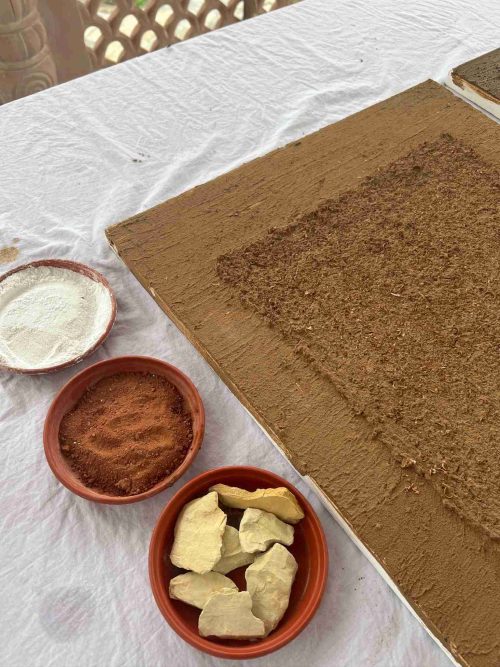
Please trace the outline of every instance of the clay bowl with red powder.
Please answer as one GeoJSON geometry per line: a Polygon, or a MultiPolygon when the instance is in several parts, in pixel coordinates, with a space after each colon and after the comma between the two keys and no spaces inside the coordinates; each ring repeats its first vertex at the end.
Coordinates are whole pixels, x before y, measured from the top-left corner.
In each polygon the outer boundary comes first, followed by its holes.
{"type": "MultiPolygon", "coordinates": [[[[72,492],[88,500],[100,503],[113,504],[125,504],[137,502],[158,494],[176,482],[190,466],[200,449],[204,435],[205,421],[204,407],[200,395],[191,380],[179,370],[170,364],[155,358],[139,356],[122,356],[94,364],[73,377],[59,392],[53,400],[46,417],[43,436],[45,456],[52,471],[59,481],[72,492]],[[183,412],[191,417],[190,431],[192,435],[191,440],[183,451],[183,457],[175,468],[144,491],[128,493],[104,492],[94,484],[86,483],[61,448],[61,424],[85,399],[90,392],[101,384],[126,374],[140,374],[146,377],[154,377],[159,381],[163,379],[173,387],[182,405],[183,412]]],[[[137,453],[132,445],[131,452],[135,458],[137,453]]],[[[144,403],[144,413],[148,408],[148,402],[144,403]]]]}
{"type": "MultiPolygon", "coordinates": [[[[149,553],[149,575],[154,598],[162,614],[171,627],[187,642],[199,650],[219,658],[234,659],[252,659],[274,652],[293,640],[309,623],[319,606],[326,584],[328,569],[328,552],[325,536],[319,520],[311,505],[301,493],[285,479],[269,471],[249,466],[232,466],[210,470],[199,475],[188,482],[173,496],[159,517],[152,536],[149,553]],[[169,584],[171,579],[182,572],[171,563],[169,556],[173,544],[175,524],[181,509],[190,501],[206,494],[211,486],[220,483],[253,491],[259,488],[286,487],[294,494],[305,514],[304,518],[296,524],[293,544],[288,548],[295,558],[299,567],[292,587],[289,605],[284,616],[274,631],[262,639],[250,641],[229,640],[201,637],[198,631],[199,610],[169,596],[169,584]]],[[[227,574],[237,585],[240,590],[246,590],[245,567],[241,567],[227,574]]]]}

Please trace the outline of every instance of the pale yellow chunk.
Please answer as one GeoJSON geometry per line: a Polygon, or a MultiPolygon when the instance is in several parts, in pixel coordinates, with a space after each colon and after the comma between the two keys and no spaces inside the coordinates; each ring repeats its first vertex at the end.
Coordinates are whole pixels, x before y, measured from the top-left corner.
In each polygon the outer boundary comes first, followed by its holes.
{"type": "Polygon", "coordinates": [[[177,576],[170,580],[169,589],[169,594],[171,598],[179,600],[202,610],[211,595],[224,589],[229,589],[238,590],[236,584],[230,579],[222,574],[211,572],[204,574],[199,574],[195,572],[188,572],[177,576]]]}
{"type": "Polygon", "coordinates": [[[252,614],[252,600],[250,595],[247,591],[239,592],[226,589],[223,591],[212,595],[205,605],[200,615],[198,624],[199,632],[202,637],[214,636],[225,639],[250,639],[263,637],[265,633],[265,627],[263,621],[252,614]]]}
{"type": "Polygon", "coordinates": [[[243,551],[251,553],[267,551],[268,547],[275,543],[280,543],[288,546],[292,544],[294,539],[294,528],[290,525],[280,520],[272,513],[257,509],[251,508],[247,508],[244,513],[240,524],[239,533],[239,538],[243,551]]]}
{"type": "Polygon", "coordinates": [[[222,557],[217,564],[213,567],[214,572],[225,574],[239,567],[253,563],[255,556],[251,553],[247,553],[242,550],[239,533],[237,529],[231,526],[226,525],[225,531],[223,536],[222,557]]]}
{"type": "Polygon", "coordinates": [[[304,517],[304,513],[294,495],[287,488],[283,487],[263,489],[259,489],[253,492],[223,484],[216,484],[209,489],[212,491],[216,491],[219,495],[221,502],[227,506],[241,509],[252,508],[261,509],[274,514],[280,519],[288,523],[295,524],[304,517]]]}
{"type": "Polygon", "coordinates": [[[253,613],[264,622],[267,635],[278,625],[288,607],[291,590],[297,570],[297,562],[291,553],[282,544],[275,544],[269,551],[256,558],[253,564],[248,567],[245,573],[247,585],[247,590],[251,596],[253,613]]]}
{"type": "Polygon", "coordinates": [[[218,506],[218,498],[217,493],[211,492],[206,495],[187,503],[180,513],[174,531],[174,541],[170,557],[172,563],[181,569],[191,570],[200,574],[204,574],[212,570],[221,557],[222,541],[227,519],[226,515],[218,506]]]}

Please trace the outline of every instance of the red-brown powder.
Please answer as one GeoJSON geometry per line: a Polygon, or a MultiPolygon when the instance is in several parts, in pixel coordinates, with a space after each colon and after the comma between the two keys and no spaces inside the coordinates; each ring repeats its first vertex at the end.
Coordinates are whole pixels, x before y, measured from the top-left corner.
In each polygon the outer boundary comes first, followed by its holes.
{"type": "Polygon", "coordinates": [[[163,377],[148,373],[129,372],[117,374],[103,379],[90,387],[75,406],[62,420],[59,432],[61,450],[73,470],[86,485],[102,493],[117,495],[134,495],[146,491],[175,470],[183,460],[192,441],[192,419],[178,390],[163,377]]]}

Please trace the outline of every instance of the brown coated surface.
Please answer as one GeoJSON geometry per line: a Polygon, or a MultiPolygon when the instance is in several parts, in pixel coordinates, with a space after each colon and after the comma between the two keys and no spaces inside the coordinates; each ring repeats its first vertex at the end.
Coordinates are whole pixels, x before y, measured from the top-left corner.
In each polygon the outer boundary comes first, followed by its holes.
{"type": "Polygon", "coordinates": [[[464,80],[479,89],[486,92],[492,98],[500,102],[500,48],[462,64],[453,70],[452,75],[454,82],[460,85],[460,80],[464,80]]]}
{"type": "Polygon", "coordinates": [[[62,452],[71,467],[85,485],[105,494],[132,495],[145,492],[174,471],[183,460],[192,441],[192,421],[190,412],[177,388],[165,378],[151,373],[128,372],[116,374],[102,379],[89,387],[74,407],[62,419],[59,431],[59,438],[62,452]]]}
{"type": "Polygon", "coordinates": [[[479,156],[498,167],[500,162],[498,126],[439,86],[429,81],[251,163],[108,230],[110,242],[141,282],[202,353],[302,474],[310,475],[381,564],[422,619],[463,663],[476,667],[497,667],[500,663],[500,546],[443,505],[440,495],[413,470],[395,463],[389,449],[376,437],[370,424],[353,410],[332,383],[259,315],[243,307],[231,288],[222,283],[216,272],[217,258],[261,239],[272,228],[284,227],[299,215],[315,210],[324,201],[359,185],[362,179],[427,142],[438,140],[444,131],[474,147],[479,156]],[[420,494],[408,492],[410,484],[419,484],[420,494]]]}
{"type": "Polygon", "coordinates": [[[421,145],[398,161],[380,170],[356,187],[285,228],[271,232],[256,243],[218,258],[217,275],[236,290],[243,303],[256,310],[281,331],[287,340],[333,382],[357,414],[363,414],[403,468],[415,468],[423,478],[407,490],[418,494],[422,484],[431,483],[447,505],[493,538],[500,540],[500,471],[497,464],[500,423],[498,384],[500,376],[500,173],[465,144],[445,134],[436,141],[421,145]]]}

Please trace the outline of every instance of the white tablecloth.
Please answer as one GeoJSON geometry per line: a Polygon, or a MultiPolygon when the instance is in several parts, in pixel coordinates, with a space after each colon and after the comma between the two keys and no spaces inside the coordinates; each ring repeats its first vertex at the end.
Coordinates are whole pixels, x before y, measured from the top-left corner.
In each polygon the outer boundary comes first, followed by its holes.
{"type": "Polygon", "coordinates": [[[289,646],[258,663],[275,667],[446,667],[450,663],[268,440],[221,381],[110,251],[103,234],[104,228],[243,163],[428,78],[443,80],[450,67],[498,46],[500,7],[498,0],[308,0],[300,4],[120,65],[0,108],[0,248],[19,238],[20,262],[47,257],[69,258],[90,264],[106,275],[118,297],[118,318],[110,339],[99,352],[80,366],[55,375],[40,377],[1,376],[0,421],[1,461],[0,664],[9,667],[146,667],[215,665],[221,662],[188,647],[165,623],[153,601],[147,575],[147,545],[157,517],[172,493],[188,478],[208,468],[229,464],[254,464],[286,476],[311,499],[323,522],[330,550],[329,582],[322,606],[307,630],[289,646]],[[169,360],[194,378],[208,410],[205,444],[189,474],[172,489],[148,501],[125,507],[98,506],[72,495],[55,480],[45,462],[42,445],[42,424],[52,396],[79,369],[96,361],[121,354],[147,354],[169,360]]]}

